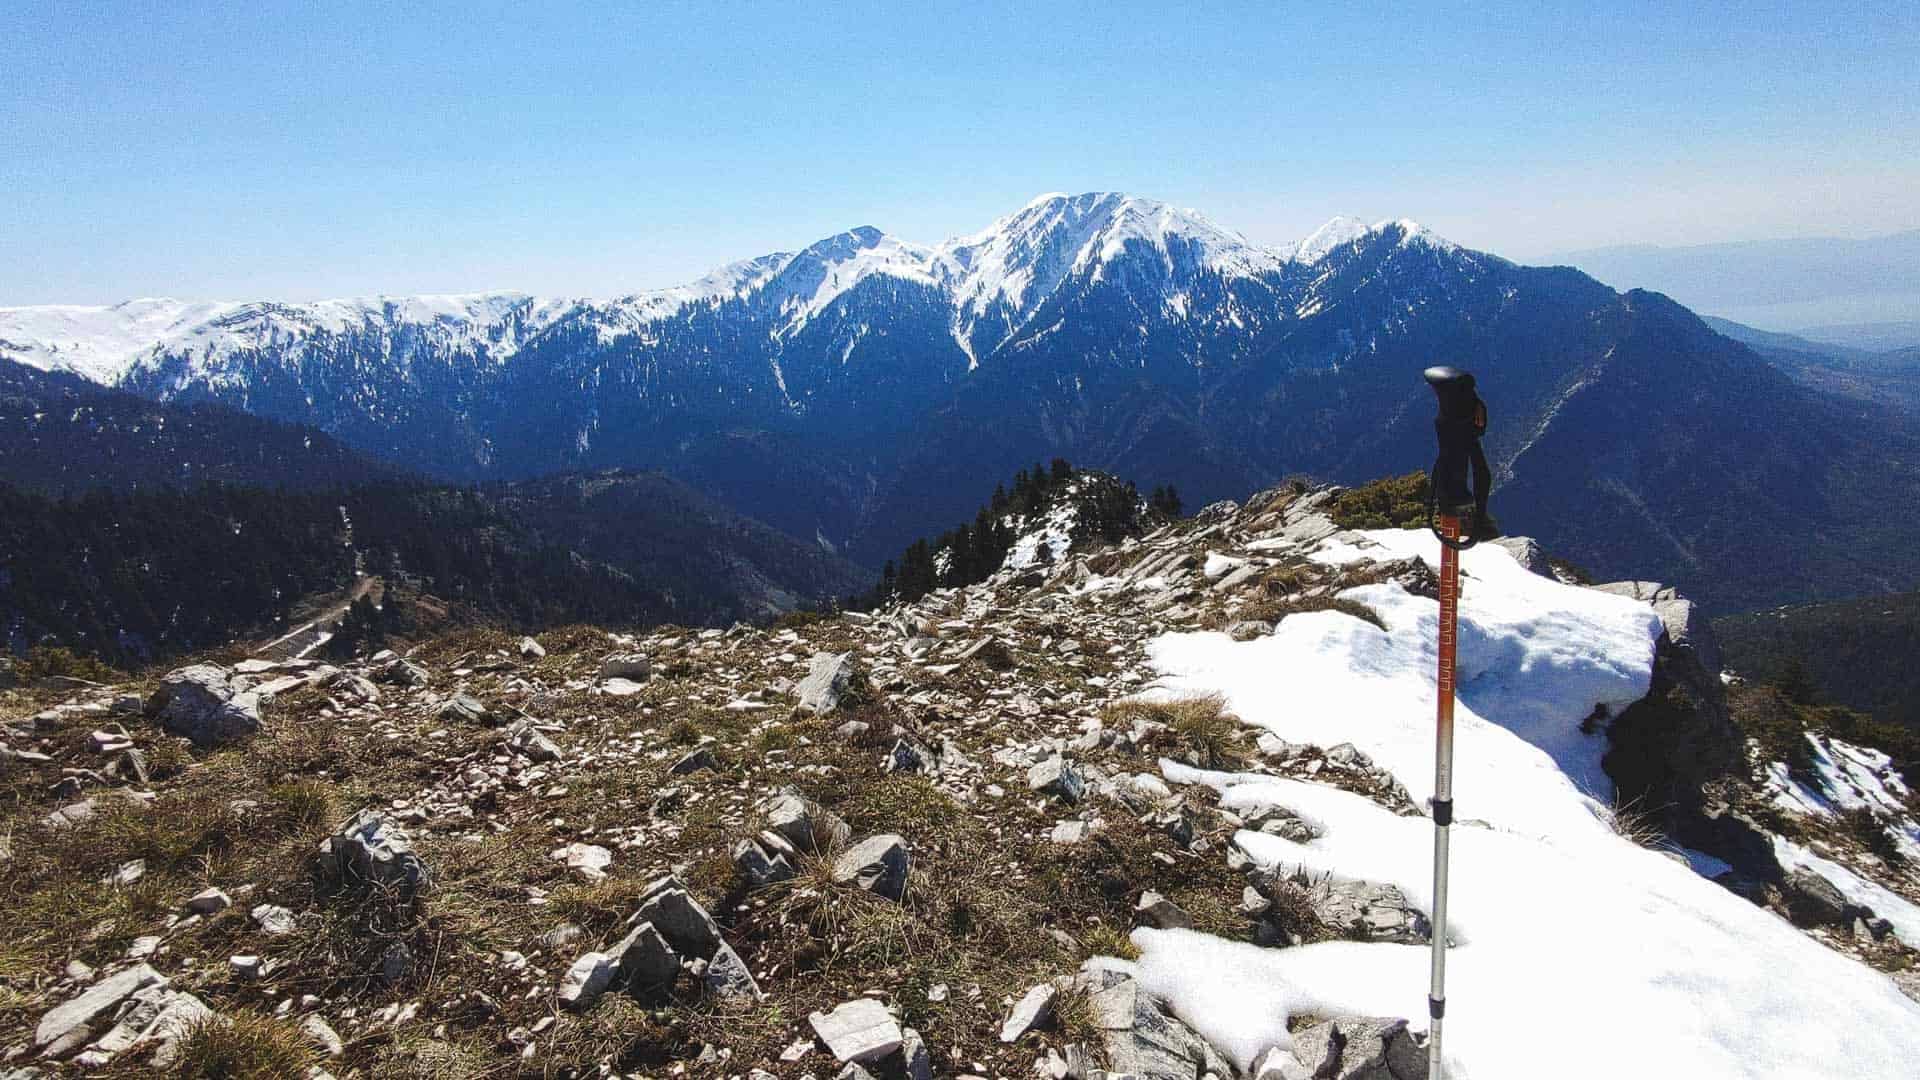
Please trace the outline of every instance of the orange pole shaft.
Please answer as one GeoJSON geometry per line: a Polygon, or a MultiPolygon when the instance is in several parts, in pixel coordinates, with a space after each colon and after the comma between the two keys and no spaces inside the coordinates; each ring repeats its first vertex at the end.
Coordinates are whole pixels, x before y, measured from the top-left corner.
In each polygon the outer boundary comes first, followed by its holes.
{"type": "MultiPolygon", "coordinates": [[[[1435,824],[1434,847],[1431,973],[1430,988],[1429,1073],[1431,1080],[1442,1080],[1444,1070],[1441,1047],[1445,999],[1444,993],[1450,828],[1453,816],[1452,786],[1459,594],[1459,552],[1449,544],[1442,544],[1439,590],[1438,657],[1436,688],[1436,739],[1435,778],[1432,811],[1435,824]]],[[[1450,541],[1460,539],[1460,518],[1451,515],[1438,518],[1440,535],[1450,541]]]]}

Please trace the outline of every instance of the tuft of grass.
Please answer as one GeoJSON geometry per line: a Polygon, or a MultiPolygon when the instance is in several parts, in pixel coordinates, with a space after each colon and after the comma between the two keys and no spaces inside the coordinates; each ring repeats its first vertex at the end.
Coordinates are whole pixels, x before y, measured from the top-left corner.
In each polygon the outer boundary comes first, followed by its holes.
{"type": "Polygon", "coordinates": [[[1340,936],[1337,930],[1321,920],[1315,907],[1311,891],[1314,883],[1299,875],[1276,880],[1267,893],[1272,905],[1264,915],[1265,920],[1274,925],[1281,934],[1299,938],[1302,943],[1330,940],[1340,936]]]}
{"type": "Polygon", "coordinates": [[[1245,729],[1237,717],[1227,711],[1224,696],[1212,694],[1164,701],[1127,700],[1111,703],[1103,709],[1102,720],[1110,727],[1126,729],[1143,720],[1165,725],[1171,742],[1177,747],[1190,752],[1198,764],[1203,768],[1232,770],[1244,767],[1247,761],[1244,745],[1245,729]]]}
{"type": "Polygon", "coordinates": [[[1862,806],[1843,813],[1841,817],[1841,829],[1864,849],[1887,862],[1897,866],[1905,861],[1904,856],[1885,823],[1870,807],[1862,806]]]}
{"type": "Polygon", "coordinates": [[[155,780],[166,780],[185,772],[193,763],[193,757],[190,751],[190,744],[186,739],[173,737],[157,737],[145,752],[149,776],[155,780]]]}
{"type": "Polygon", "coordinates": [[[1310,576],[1305,568],[1297,565],[1283,565],[1272,568],[1261,575],[1257,582],[1257,587],[1260,592],[1269,597],[1280,597],[1297,593],[1311,581],[1310,576]]]}
{"type": "Polygon", "coordinates": [[[1079,940],[1086,958],[1107,956],[1131,961],[1138,959],[1141,953],[1125,929],[1106,922],[1099,922],[1081,934],[1079,940]]]}
{"type": "Polygon", "coordinates": [[[1638,846],[1658,851],[1670,849],[1671,845],[1666,834],[1659,824],[1661,815],[1636,799],[1615,805],[1604,820],[1616,834],[1638,846]]]}
{"type": "Polygon", "coordinates": [[[319,1061],[319,1055],[294,1023],[251,1012],[241,1011],[224,1016],[208,1018],[192,1026],[179,1041],[179,1052],[168,1074],[178,1080],[278,1080],[302,1075],[319,1061]]]}
{"type": "Polygon", "coordinates": [[[1053,1005],[1052,1025],[1063,1043],[1078,1043],[1084,1046],[1098,1046],[1102,1044],[1104,1033],[1099,1024],[1089,994],[1084,989],[1071,988],[1056,995],[1053,1005]]]}
{"type": "Polygon", "coordinates": [[[333,786],[322,781],[303,779],[275,785],[266,792],[265,807],[269,820],[278,826],[303,834],[310,834],[325,830],[343,816],[333,786]]]}
{"type": "Polygon", "coordinates": [[[1323,595],[1319,596],[1295,596],[1257,600],[1241,609],[1236,618],[1264,621],[1277,625],[1289,615],[1317,611],[1336,611],[1367,622],[1383,630],[1389,629],[1380,615],[1368,606],[1350,599],[1323,595]]]}

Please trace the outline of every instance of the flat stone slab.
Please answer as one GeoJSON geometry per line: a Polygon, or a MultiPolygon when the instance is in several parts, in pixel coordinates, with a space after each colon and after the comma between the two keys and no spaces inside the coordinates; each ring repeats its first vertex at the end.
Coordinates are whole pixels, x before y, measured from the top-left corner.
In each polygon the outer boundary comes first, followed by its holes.
{"type": "Polygon", "coordinates": [[[809,1020],[816,1034],[839,1062],[869,1062],[888,1056],[901,1047],[904,1037],[898,1022],[880,1001],[860,997],[842,1004],[829,1012],[810,1013],[809,1020]]]}
{"type": "Polygon", "coordinates": [[[910,857],[903,838],[894,834],[881,834],[867,839],[849,849],[835,861],[833,872],[834,881],[852,883],[875,894],[897,901],[904,897],[910,865],[910,857]]]}
{"type": "Polygon", "coordinates": [[[124,1001],[145,988],[166,983],[167,979],[149,965],[143,963],[135,965],[98,982],[74,998],[48,1011],[42,1018],[35,1031],[34,1044],[44,1056],[57,1057],[69,1052],[91,1040],[93,1027],[104,1020],[124,1001]]]}

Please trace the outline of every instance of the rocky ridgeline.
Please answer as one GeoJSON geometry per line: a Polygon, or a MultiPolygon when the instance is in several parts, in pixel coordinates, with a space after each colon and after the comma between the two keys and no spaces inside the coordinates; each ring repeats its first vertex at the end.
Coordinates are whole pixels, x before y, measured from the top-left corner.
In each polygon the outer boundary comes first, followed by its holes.
{"type": "MultiPolygon", "coordinates": [[[[1304,746],[1241,728],[1213,702],[1147,703],[1146,643],[1164,630],[1214,628],[1246,640],[1356,584],[1389,579],[1432,596],[1433,573],[1417,561],[1325,567],[1303,556],[1339,530],[1324,512],[1333,492],[1274,490],[1130,540],[871,614],[847,613],[774,629],[664,630],[634,637],[581,629],[516,640],[474,632],[341,666],[298,660],[189,665],[142,687],[96,687],[7,721],[0,758],[21,801],[4,859],[15,896],[83,872],[87,894],[137,897],[68,941],[35,936],[34,971],[11,976],[0,1032],[12,1077],[127,1063],[165,1066],[241,1014],[278,1018],[315,1074],[471,1073],[868,1077],[992,1076],[1406,1080],[1427,1075],[1418,1018],[1325,1016],[1242,1071],[1102,955],[1125,954],[1129,926],[1194,927],[1280,949],[1331,938],[1426,944],[1429,921],[1395,888],[1264,871],[1231,842],[1237,829],[1310,840],[1314,827],[1278,805],[1229,811],[1203,791],[1168,784],[1158,759],[1332,782],[1404,815],[1425,813],[1354,745],[1304,746]],[[299,796],[331,816],[309,835],[283,823],[118,862],[114,844],[212,791],[238,822],[265,821],[299,796]],[[63,846],[85,841],[109,864],[61,862],[63,846]],[[249,862],[247,843],[278,844],[249,862]]],[[[1668,795],[1664,831],[1729,862],[1726,882],[1890,968],[1908,955],[1871,912],[1775,862],[1749,799],[1762,799],[1722,700],[1710,636],[1682,598],[1644,583],[1625,583],[1667,622],[1655,691],[1685,687],[1686,706],[1613,719],[1622,788],[1668,795]]],[[[1551,574],[1530,541],[1506,541],[1517,559],[1551,574]]]]}

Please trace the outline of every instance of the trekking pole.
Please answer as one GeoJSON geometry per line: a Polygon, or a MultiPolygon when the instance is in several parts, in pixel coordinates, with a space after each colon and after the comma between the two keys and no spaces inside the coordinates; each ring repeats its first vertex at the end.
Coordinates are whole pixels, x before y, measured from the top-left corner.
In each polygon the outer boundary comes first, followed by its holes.
{"type": "Polygon", "coordinates": [[[1431,927],[1430,1022],[1428,1053],[1430,1080],[1443,1080],[1442,1031],[1444,1017],[1450,827],[1453,819],[1452,776],[1459,588],[1459,553],[1473,545],[1484,511],[1488,480],[1477,440],[1485,425],[1485,411],[1474,391],[1474,377],[1461,370],[1445,366],[1429,368],[1423,374],[1440,401],[1435,424],[1439,450],[1430,479],[1428,522],[1441,544],[1439,599],[1435,783],[1431,806],[1434,825],[1433,899],[1431,927]],[[1474,466],[1477,491],[1470,494],[1467,484],[1469,465],[1474,466]]]}

